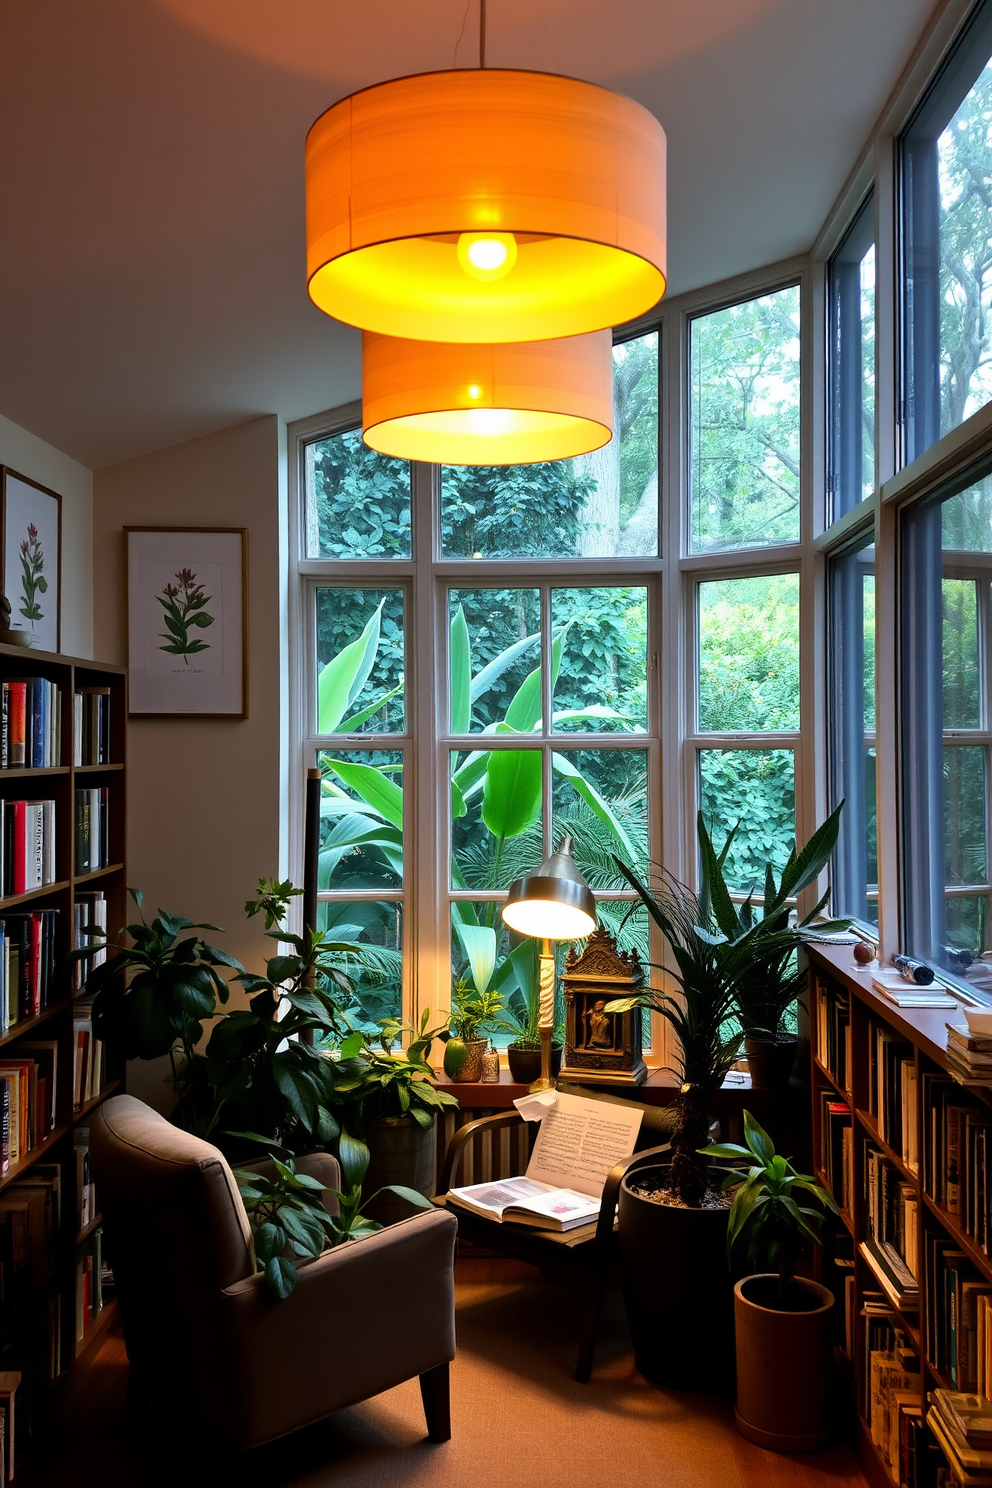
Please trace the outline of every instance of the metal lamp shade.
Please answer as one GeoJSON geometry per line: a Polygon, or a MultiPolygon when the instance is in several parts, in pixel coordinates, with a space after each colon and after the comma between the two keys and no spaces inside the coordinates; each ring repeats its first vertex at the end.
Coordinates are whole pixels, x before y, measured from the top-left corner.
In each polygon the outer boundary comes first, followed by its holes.
{"type": "Polygon", "coordinates": [[[596,926],[596,911],[594,895],[573,860],[571,836],[566,836],[557,850],[543,861],[537,873],[517,880],[510,887],[508,897],[502,911],[503,922],[519,933],[552,940],[581,939],[592,933],[596,926]]]}

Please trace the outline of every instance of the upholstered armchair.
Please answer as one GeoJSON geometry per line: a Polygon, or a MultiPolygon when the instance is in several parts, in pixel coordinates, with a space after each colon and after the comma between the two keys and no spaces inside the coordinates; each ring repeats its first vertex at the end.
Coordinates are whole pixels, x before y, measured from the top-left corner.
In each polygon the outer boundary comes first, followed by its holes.
{"type": "MultiPolygon", "coordinates": [[[[286,1300],[273,1300],[256,1271],[249,1223],[230,1168],[219,1149],[182,1131],[135,1098],[120,1095],[105,1102],[91,1120],[91,1157],[135,1393],[182,1405],[184,1418],[237,1447],[250,1448],[288,1433],[419,1375],[430,1440],[448,1440],[448,1366],[455,1353],[453,1290],[455,1219],[442,1212],[419,1213],[360,1242],[345,1244],[300,1267],[297,1287],[286,1300]]],[[[338,1163],[327,1154],[300,1159],[299,1167],[334,1188],[340,1187],[338,1163]]]]}

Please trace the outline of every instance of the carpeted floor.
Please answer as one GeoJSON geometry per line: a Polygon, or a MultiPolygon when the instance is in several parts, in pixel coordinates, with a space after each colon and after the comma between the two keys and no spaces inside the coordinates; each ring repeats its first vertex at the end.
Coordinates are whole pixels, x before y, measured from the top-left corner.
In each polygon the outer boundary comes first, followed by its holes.
{"type": "MultiPolygon", "coordinates": [[[[452,1442],[438,1446],[427,1444],[416,1380],[245,1459],[205,1461],[187,1440],[180,1420],[155,1440],[128,1433],[121,1424],[126,1367],[121,1340],[111,1339],[68,1408],[64,1427],[21,1488],[205,1488],[237,1483],[239,1488],[490,1488],[642,1488],[655,1483],[680,1488],[865,1488],[850,1451],[840,1445],[823,1453],[788,1459],[751,1446],[734,1431],[730,1403],[661,1391],[636,1375],[617,1298],[611,1299],[592,1383],[583,1387],[570,1378],[574,1357],[567,1293],[527,1268],[499,1269],[499,1280],[487,1280],[493,1264],[469,1261],[459,1265],[458,1357],[452,1367],[452,1442]]],[[[329,1348],[341,1355],[347,1342],[329,1338],[329,1348]]]]}

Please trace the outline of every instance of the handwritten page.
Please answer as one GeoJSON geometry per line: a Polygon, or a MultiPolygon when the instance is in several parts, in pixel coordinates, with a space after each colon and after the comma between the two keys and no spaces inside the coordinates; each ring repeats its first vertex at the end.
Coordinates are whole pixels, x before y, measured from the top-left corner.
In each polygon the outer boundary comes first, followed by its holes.
{"type": "Polygon", "coordinates": [[[614,1166],[632,1154],[643,1113],[636,1107],[586,1099],[558,1091],[558,1101],[543,1118],[527,1171],[527,1178],[559,1188],[570,1188],[597,1198],[601,1197],[607,1176],[614,1166]]]}

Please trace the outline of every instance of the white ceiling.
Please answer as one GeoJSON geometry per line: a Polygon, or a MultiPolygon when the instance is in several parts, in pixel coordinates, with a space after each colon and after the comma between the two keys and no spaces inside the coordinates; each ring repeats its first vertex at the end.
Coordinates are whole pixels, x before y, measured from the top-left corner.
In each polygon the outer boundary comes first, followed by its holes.
{"type": "MultiPolygon", "coordinates": [[[[302,142],[313,117],[346,92],[391,76],[477,62],[477,0],[0,0],[0,412],[94,469],[268,412],[293,420],[356,397],[359,391],[359,337],[311,307],[304,286],[302,142]]],[[[933,0],[488,0],[488,64],[530,67],[580,76],[629,94],[653,110],[669,134],[669,292],[678,293],[808,249],[929,16],[933,0]]]]}

